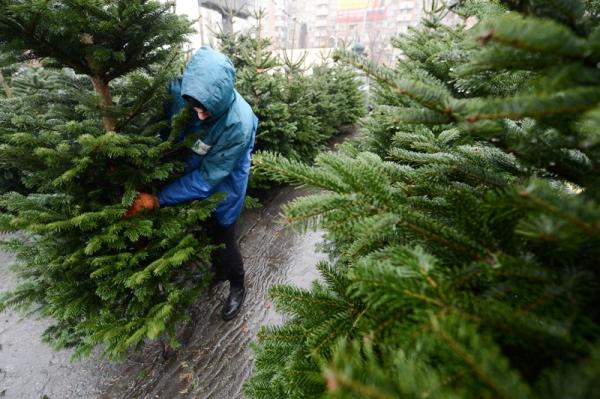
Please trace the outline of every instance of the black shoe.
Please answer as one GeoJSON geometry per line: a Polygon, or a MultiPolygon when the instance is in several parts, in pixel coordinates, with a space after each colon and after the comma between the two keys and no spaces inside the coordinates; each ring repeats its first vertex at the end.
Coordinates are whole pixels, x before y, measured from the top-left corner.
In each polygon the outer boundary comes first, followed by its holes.
{"type": "Polygon", "coordinates": [[[230,292],[227,300],[224,305],[222,315],[223,320],[227,321],[233,319],[240,311],[242,307],[245,297],[245,289],[243,285],[230,285],[230,292]]]}

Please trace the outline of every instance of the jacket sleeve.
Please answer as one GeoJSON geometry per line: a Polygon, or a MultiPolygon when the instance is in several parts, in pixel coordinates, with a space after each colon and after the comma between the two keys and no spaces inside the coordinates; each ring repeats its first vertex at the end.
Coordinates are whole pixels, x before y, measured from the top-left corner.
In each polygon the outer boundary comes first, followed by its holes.
{"type": "Polygon", "coordinates": [[[214,193],[214,188],[230,174],[247,148],[247,144],[243,139],[244,135],[239,130],[241,125],[234,125],[223,132],[221,141],[217,142],[203,158],[199,167],[182,176],[162,189],[158,195],[159,203],[162,206],[175,204],[188,201],[206,198],[214,193]]]}

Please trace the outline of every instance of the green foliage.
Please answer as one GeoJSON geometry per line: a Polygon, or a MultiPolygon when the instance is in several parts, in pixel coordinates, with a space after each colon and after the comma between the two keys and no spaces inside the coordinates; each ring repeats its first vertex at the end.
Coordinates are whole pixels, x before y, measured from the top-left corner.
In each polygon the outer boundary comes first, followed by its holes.
{"type": "MultiPolygon", "coordinates": [[[[44,339],[55,348],[75,347],[74,357],[87,355],[98,345],[109,359],[121,358],[148,339],[167,338],[174,345],[176,323],[187,316],[189,307],[206,286],[212,244],[207,233],[207,220],[222,196],[143,213],[127,219],[123,215],[139,191],[152,192],[182,172],[186,142],[162,141],[157,134],[169,124],[164,119],[162,105],[167,95],[165,88],[176,72],[178,45],[183,42],[189,23],[171,13],[168,5],[150,1],[124,0],[118,2],[92,1],[42,2],[34,1],[0,1],[0,29],[3,44],[35,57],[54,57],[35,61],[36,66],[25,64],[10,73],[12,96],[0,99],[0,164],[3,171],[13,171],[14,175],[2,185],[0,199],[0,232],[21,232],[25,238],[4,240],[1,247],[16,254],[15,270],[21,282],[13,291],[1,294],[0,308],[33,306],[54,323],[45,331],[44,339]],[[98,78],[104,84],[99,91],[98,78]],[[106,118],[112,122],[107,130],[106,118]]],[[[174,138],[185,119],[185,112],[172,123],[174,138]]]]}
{"type": "MultiPolygon", "coordinates": [[[[11,97],[0,100],[2,104],[0,111],[0,125],[3,129],[0,133],[0,141],[2,145],[2,156],[0,160],[3,172],[3,180],[0,186],[0,192],[17,191],[23,193],[27,192],[27,179],[34,178],[25,173],[28,163],[35,162],[31,154],[32,148],[22,149],[12,146],[21,140],[27,140],[31,143],[43,138],[36,133],[41,130],[51,130],[68,120],[83,122],[85,118],[82,107],[77,108],[79,104],[78,99],[83,100],[85,93],[91,96],[91,83],[88,78],[76,75],[71,71],[55,71],[44,68],[22,65],[18,71],[11,76],[11,97]]],[[[51,139],[49,135],[43,135],[46,143],[51,139]]]]}
{"type": "Polygon", "coordinates": [[[106,83],[117,77],[122,76],[139,68],[144,68],[161,61],[170,55],[171,47],[180,44],[185,40],[184,35],[190,31],[191,22],[170,12],[171,4],[154,1],[71,0],[29,1],[1,0],[0,5],[0,45],[5,45],[9,48],[30,50],[34,57],[50,57],[82,74],[99,78],[106,83]]]}
{"type": "Polygon", "coordinates": [[[259,168],[274,179],[319,188],[320,193],[294,200],[283,209],[286,223],[301,229],[323,228],[332,263],[320,265],[322,280],[306,290],[281,285],[270,292],[278,308],[290,317],[282,326],[262,329],[257,345],[257,370],[246,386],[246,393],[253,398],[314,397],[339,398],[530,398],[589,397],[598,385],[600,315],[597,311],[600,249],[600,153],[598,149],[600,79],[596,46],[598,29],[597,2],[573,1],[476,1],[464,1],[458,12],[481,19],[474,28],[442,26],[439,13],[430,14],[420,30],[414,30],[393,41],[406,54],[393,69],[379,67],[351,54],[339,53],[338,58],[366,71],[378,82],[376,111],[361,122],[362,135],[335,153],[320,154],[313,165],[267,152],[254,159],[259,168]]]}

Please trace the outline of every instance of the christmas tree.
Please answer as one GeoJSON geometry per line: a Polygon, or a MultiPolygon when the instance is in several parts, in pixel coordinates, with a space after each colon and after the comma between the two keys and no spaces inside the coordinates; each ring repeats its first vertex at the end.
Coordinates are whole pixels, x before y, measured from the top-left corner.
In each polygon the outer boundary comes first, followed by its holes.
{"type": "Polygon", "coordinates": [[[337,54],[341,60],[363,69],[379,82],[378,103],[373,116],[363,121],[361,140],[340,146],[339,152],[319,155],[314,166],[266,153],[254,162],[275,179],[321,188],[320,193],[293,201],[285,210],[286,223],[305,229],[318,226],[324,230],[332,262],[319,265],[322,277],[310,290],[278,285],[270,292],[277,306],[290,317],[284,325],[262,328],[257,345],[256,371],[245,387],[251,398],[327,397],[332,398],[585,398],[595,396],[600,378],[600,315],[597,310],[600,257],[600,88],[600,1],[493,1],[463,1],[454,9],[468,22],[452,28],[441,23],[445,10],[434,6],[421,27],[402,36],[392,43],[405,53],[394,69],[384,68],[347,53],[337,54]]]}
{"type": "Polygon", "coordinates": [[[193,136],[181,142],[175,141],[188,115],[185,110],[170,123],[164,120],[163,103],[168,100],[166,86],[180,69],[178,51],[190,29],[191,22],[172,14],[172,4],[141,0],[71,0],[67,1],[1,0],[0,5],[0,46],[24,58],[35,60],[44,67],[24,70],[12,78],[13,95],[0,100],[0,162],[3,169],[18,170],[19,190],[0,195],[0,231],[23,233],[2,242],[2,249],[16,253],[15,270],[21,282],[14,291],[3,295],[0,307],[31,307],[55,322],[45,332],[44,339],[56,348],[75,347],[74,356],[87,355],[99,344],[105,357],[118,358],[142,344],[146,338],[168,338],[173,346],[176,322],[186,317],[188,308],[207,284],[208,278],[198,278],[199,269],[207,268],[212,247],[204,226],[219,197],[142,213],[130,218],[123,217],[139,191],[154,192],[167,181],[182,172],[184,153],[193,136]],[[159,133],[167,131],[168,140],[162,141],[159,133]]]}

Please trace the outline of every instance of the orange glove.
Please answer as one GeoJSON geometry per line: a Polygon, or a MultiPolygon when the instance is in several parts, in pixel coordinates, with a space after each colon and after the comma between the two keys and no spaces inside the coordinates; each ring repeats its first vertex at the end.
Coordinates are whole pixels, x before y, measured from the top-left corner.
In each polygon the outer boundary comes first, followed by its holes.
{"type": "Polygon", "coordinates": [[[159,203],[158,198],[154,195],[149,194],[145,193],[139,193],[135,200],[134,200],[132,204],[125,214],[125,218],[129,218],[135,215],[141,211],[146,209],[151,210],[159,207],[159,203]]]}

